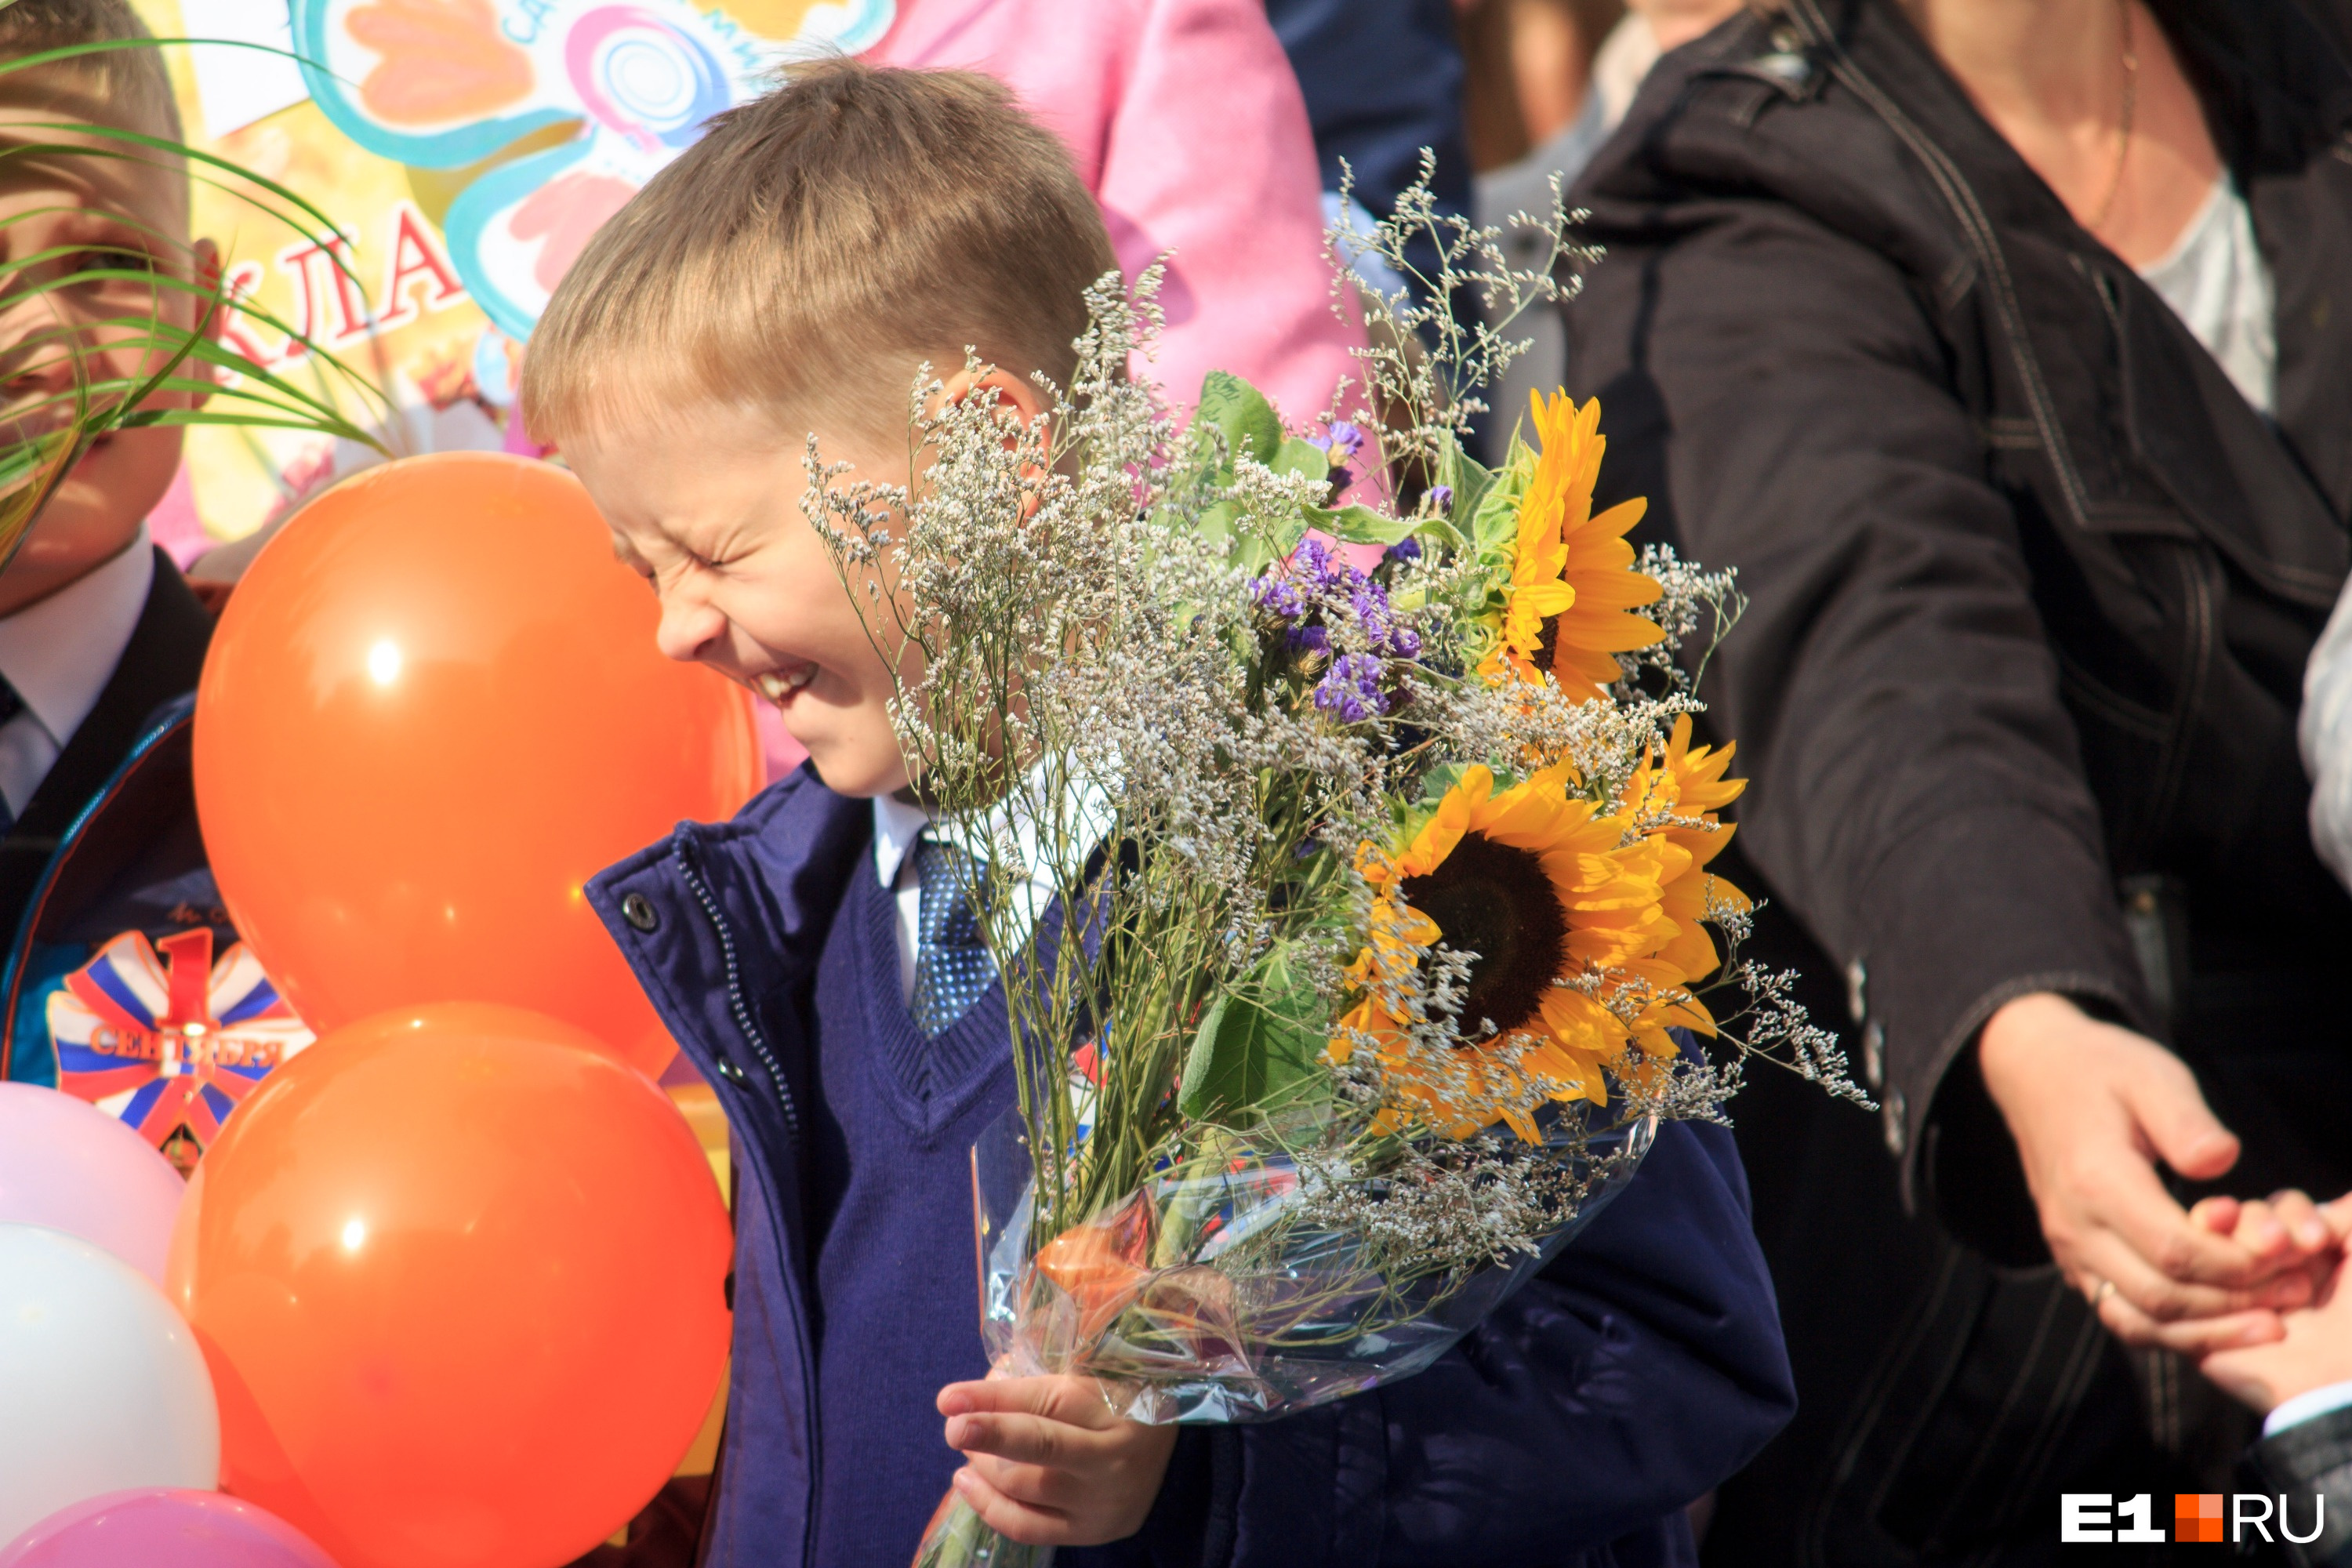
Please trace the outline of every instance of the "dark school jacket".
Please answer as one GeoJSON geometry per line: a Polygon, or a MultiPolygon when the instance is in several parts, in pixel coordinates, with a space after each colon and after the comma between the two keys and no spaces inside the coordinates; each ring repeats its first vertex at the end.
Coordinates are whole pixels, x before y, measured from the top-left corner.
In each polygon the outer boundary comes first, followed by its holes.
{"type": "MultiPolygon", "coordinates": [[[[1438,1365],[1416,1378],[1269,1425],[1186,1433],[1145,1538],[1062,1556],[1072,1564],[1153,1563],[1156,1568],[1315,1568],[1318,1565],[1666,1563],[1692,1558],[1682,1508],[1740,1467],[1794,1408],[1768,1277],[1748,1226],[1744,1174],[1720,1128],[1667,1127],[1633,1182],[1561,1258],[1438,1365]]],[[[734,1352],[719,1484],[703,1547],[711,1568],[786,1568],[807,1562],[816,1423],[857,1420],[856,1411],[814,1409],[803,1193],[803,1120],[814,1076],[804,1046],[814,964],[848,877],[868,867],[870,806],[830,793],[805,766],[722,825],[693,825],[592,879],[587,891],[682,1050],[717,1088],[736,1138],[738,1180],[734,1352]]],[[[961,1302],[941,1320],[941,1332],[979,1334],[961,1302]]]]}
{"type": "Polygon", "coordinates": [[[150,596],[110,680],[0,847],[0,1079],[31,1081],[79,1095],[121,1117],[187,1170],[259,1079],[311,1038],[238,938],[210,875],[195,816],[190,763],[194,697],[214,618],[169,557],[159,550],[150,596]]]}
{"type": "Polygon", "coordinates": [[[1707,671],[1705,692],[1751,777],[1736,851],[1800,931],[1799,964],[1841,977],[1904,1182],[1967,1237],[2020,1263],[2043,1255],[2009,1139],[1984,1098],[1969,1048],[1985,1018],[2012,996],[2052,989],[2174,1044],[2247,1142],[2237,1182],[2341,1189],[2352,1066],[2338,974],[2352,935],[2352,904],[2311,850],[2295,733],[2304,665],[2352,562],[2352,75],[2312,18],[2285,0],[2151,0],[2195,87],[2276,282],[2276,427],[2253,410],[2158,296],[2077,224],[1948,77],[1892,0],[1792,0],[1778,16],[1744,16],[1666,59],[1574,192],[1606,254],[1568,313],[1576,390],[1603,398],[1607,490],[1651,497],[1651,528],[1709,566],[1736,566],[1750,608],[1707,671]]]}
{"type": "Polygon", "coordinates": [[[2291,1527],[2298,1533],[2311,1534],[2316,1514],[2319,1527],[2310,1540],[2287,1545],[2287,1555],[2297,1568],[2352,1568],[2352,1408],[2340,1407],[2285,1429],[2257,1443],[2246,1456],[2247,1489],[2284,1500],[2291,1527]],[[2324,1500],[2315,1505],[2315,1494],[2324,1500]]]}

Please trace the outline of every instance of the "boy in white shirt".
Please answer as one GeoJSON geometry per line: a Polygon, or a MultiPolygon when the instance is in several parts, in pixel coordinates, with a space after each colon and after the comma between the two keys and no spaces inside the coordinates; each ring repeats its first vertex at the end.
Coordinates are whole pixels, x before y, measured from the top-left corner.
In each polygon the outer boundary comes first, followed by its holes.
{"type": "MultiPolygon", "coordinates": [[[[189,1043],[210,1038],[216,1015],[268,1012],[257,968],[214,963],[236,940],[205,861],[188,772],[189,713],[212,626],[212,614],[145,529],[181,463],[182,429],[160,425],[102,437],[64,479],[0,571],[0,1077],[58,1087],[124,1117],[186,1170],[233,1106],[236,1084],[215,1085],[215,1059],[189,1043]],[[74,975],[116,1016],[74,1007],[74,975]],[[247,977],[236,998],[219,994],[236,974],[247,977]],[[98,970],[133,979],[109,991],[98,970]]],[[[116,48],[0,76],[0,137],[20,149],[0,162],[0,229],[19,266],[0,300],[0,369],[16,439],[71,413],[77,386],[135,379],[161,368],[156,342],[214,323],[202,286],[217,274],[214,246],[191,239],[186,171],[152,150],[75,126],[107,126],[174,142],[182,131],[162,60],[153,48],[116,48]],[[200,287],[161,287],[144,274],[200,287]]],[[[0,61],[75,46],[149,38],[126,0],[16,0],[0,10],[0,61]]]]}

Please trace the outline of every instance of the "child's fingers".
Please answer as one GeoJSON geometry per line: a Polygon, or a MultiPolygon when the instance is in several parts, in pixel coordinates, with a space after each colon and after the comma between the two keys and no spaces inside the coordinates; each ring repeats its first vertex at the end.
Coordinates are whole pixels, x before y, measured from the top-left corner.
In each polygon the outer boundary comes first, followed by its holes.
{"type": "Polygon", "coordinates": [[[939,1394],[936,1407],[946,1416],[995,1413],[1029,1415],[1092,1430],[1105,1430],[1115,1425],[1118,1419],[1095,1380],[1069,1375],[1043,1375],[1024,1377],[1003,1377],[949,1384],[939,1394]]]}
{"type": "Polygon", "coordinates": [[[949,1446],[967,1453],[984,1453],[1017,1462],[1057,1466],[1070,1465],[1081,1457],[1087,1433],[1066,1423],[1024,1414],[980,1413],[950,1416],[946,1424],[945,1436],[949,1446]]]}
{"type": "Polygon", "coordinates": [[[1068,1470],[1033,1464],[1009,1461],[986,1453],[969,1453],[967,1467],[1008,1500],[1037,1509],[1069,1515],[1087,1500],[1087,1483],[1068,1470]]]}
{"type": "Polygon", "coordinates": [[[2272,1202],[2259,1199],[2243,1201],[2233,1238],[2263,1261],[2273,1261],[2294,1250],[2292,1237],[2285,1226],[2282,1225],[2272,1202]]]}
{"type": "Polygon", "coordinates": [[[2189,1216],[2192,1222],[2217,1235],[2229,1236],[2234,1232],[2239,1222],[2241,1205],[2237,1199],[2224,1195],[2213,1195],[2201,1200],[2189,1209],[2189,1216]]]}
{"type": "Polygon", "coordinates": [[[1056,1510],[1041,1509],[1006,1497],[970,1467],[956,1471],[951,1484],[985,1523],[1007,1538],[1027,1545],[1061,1545],[1069,1535],[1068,1521],[1056,1510]]]}
{"type": "Polygon", "coordinates": [[[2270,1202],[2273,1216],[2294,1246],[2307,1256],[2325,1251],[2336,1245],[2336,1238],[2316,1204],[2304,1192],[2287,1189],[2273,1194],[2270,1202]]]}

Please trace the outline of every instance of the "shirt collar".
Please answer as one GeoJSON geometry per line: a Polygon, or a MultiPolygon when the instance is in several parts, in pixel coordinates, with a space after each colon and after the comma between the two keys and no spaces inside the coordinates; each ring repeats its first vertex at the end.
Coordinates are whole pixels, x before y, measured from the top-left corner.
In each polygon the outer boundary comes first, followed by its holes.
{"type": "Polygon", "coordinates": [[[63,747],[94,708],[139,623],[152,584],[155,564],[149,532],[143,522],[131,545],[79,579],[0,619],[0,672],[58,746],[63,747]]]}
{"type": "Polygon", "coordinates": [[[895,887],[905,859],[931,821],[929,811],[885,794],[873,798],[875,868],[884,889],[895,887]]]}
{"type": "MultiPolygon", "coordinates": [[[[1061,889],[1063,878],[1039,843],[1037,812],[1002,802],[983,815],[971,837],[984,845],[1010,840],[1028,873],[1012,890],[1024,920],[1033,925],[1061,889]]],[[[907,857],[933,822],[930,812],[889,795],[874,796],[874,854],[877,875],[885,889],[897,887],[907,857]]],[[[1111,833],[1117,815],[1108,792],[1098,784],[1086,783],[1063,799],[1059,837],[1083,858],[1099,846],[1111,833]]],[[[1047,790],[1045,763],[1040,763],[1030,769],[1020,787],[1034,803],[1047,790]]]]}

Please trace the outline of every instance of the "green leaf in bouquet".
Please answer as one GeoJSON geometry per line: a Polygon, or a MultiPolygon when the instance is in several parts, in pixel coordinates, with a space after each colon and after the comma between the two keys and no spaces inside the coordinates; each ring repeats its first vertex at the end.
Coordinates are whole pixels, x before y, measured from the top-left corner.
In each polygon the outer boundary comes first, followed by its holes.
{"type": "Polygon", "coordinates": [[[1465,528],[1454,526],[1454,520],[1461,520],[1465,525],[1476,517],[1488,491],[1494,486],[1496,475],[1469,456],[1457,441],[1450,441],[1440,468],[1440,482],[1449,487],[1453,494],[1447,511],[1448,531],[1459,538],[1465,537],[1465,528]]]}
{"type": "Polygon", "coordinates": [[[1232,500],[1215,502],[1201,510],[1196,524],[1197,531],[1205,538],[1221,542],[1234,537],[1234,524],[1239,515],[1239,509],[1232,500]]]}
{"type": "Polygon", "coordinates": [[[1328,453],[1305,438],[1293,437],[1283,439],[1270,458],[1262,459],[1276,472],[1320,481],[1329,477],[1330,468],[1328,453]]]}
{"type": "Polygon", "coordinates": [[[1230,456],[1237,457],[1246,449],[1261,462],[1273,467],[1286,440],[1280,419],[1270,402],[1248,383],[1226,371],[1212,371],[1204,377],[1196,418],[1223,435],[1230,456]]]}
{"type": "Polygon", "coordinates": [[[1318,999],[1279,954],[1264,963],[1244,988],[1222,994],[1203,1016],[1186,1061],[1179,1095],[1179,1110],[1193,1119],[1253,1119],[1275,1110],[1298,1105],[1325,1087],[1328,1073],[1320,1058],[1328,1031],[1309,1022],[1321,1013],[1318,999]]]}
{"type": "Polygon", "coordinates": [[[1444,514],[1431,513],[1412,519],[1412,536],[1427,546],[1433,546],[1446,552],[1459,552],[1467,548],[1468,541],[1444,514]]]}
{"type": "Polygon", "coordinates": [[[1474,511],[1468,513],[1470,536],[1481,555],[1507,561],[1515,546],[1518,510],[1531,476],[1528,465],[1516,461],[1498,473],[1491,475],[1474,511]]]}
{"type": "Polygon", "coordinates": [[[1255,576],[1275,562],[1286,558],[1303,540],[1309,525],[1306,517],[1284,519],[1270,529],[1236,529],[1241,510],[1228,500],[1204,509],[1198,524],[1200,533],[1214,541],[1234,540],[1231,561],[1244,572],[1255,576]]]}
{"type": "Polygon", "coordinates": [[[1308,515],[1313,526],[1344,542],[1391,545],[1416,532],[1422,524],[1415,520],[1393,518],[1360,503],[1336,509],[1312,508],[1308,515]]]}

